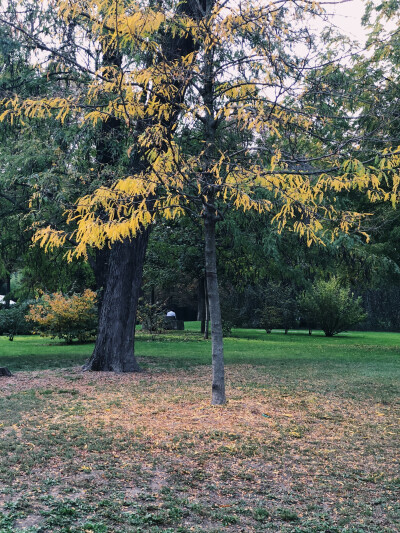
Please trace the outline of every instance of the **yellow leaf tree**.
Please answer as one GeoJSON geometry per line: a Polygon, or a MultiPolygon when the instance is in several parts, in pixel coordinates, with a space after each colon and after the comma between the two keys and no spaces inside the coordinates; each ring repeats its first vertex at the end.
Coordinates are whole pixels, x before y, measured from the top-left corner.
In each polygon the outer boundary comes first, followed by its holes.
{"type": "MultiPolygon", "coordinates": [[[[129,145],[129,171],[136,175],[148,167],[146,150],[138,140],[148,126],[162,121],[165,127],[171,128],[177,120],[188,82],[178,75],[165,80],[165,69],[170,68],[177,72],[181,57],[188,57],[198,46],[188,29],[184,28],[180,21],[201,18],[201,5],[195,0],[173,3],[157,3],[157,11],[151,2],[119,2],[104,0],[92,2],[51,2],[53,10],[57,15],[64,34],[58,34],[54,28],[53,44],[37,33],[31,34],[12,19],[2,19],[24,38],[30,47],[35,46],[43,64],[43,54],[49,54],[52,62],[57,59],[54,69],[63,73],[74,72],[76,81],[71,81],[68,97],[62,91],[46,98],[21,98],[16,95],[3,101],[2,120],[34,121],[54,117],[62,123],[72,117],[83,126],[88,124],[100,127],[101,135],[96,147],[97,166],[120,168],[118,157],[109,147],[117,139],[122,145],[129,145]],[[161,109],[168,103],[173,109],[161,115],[161,109]],[[75,48],[63,38],[65,33],[75,44],[75,48]],[[72,48],[76,54],[66,53],[72,48]],[[157,82],[157,92],[152,88],[157,82]]],[[[91,224],[92,240],[90,245],[95,251],[94,270],[100,286],[104,287],[99,322],[99,331],[93,355],[87,365],[86,369],[122,372],[140,370],[134,355],[134,338],[137,304],[141,283],[143,264],[150,230],[149,217],[145,214],[124,233],[114,226],[116,218],[133,209],[133,205],[149,206],[149,191],[142,197],[143,190],[139,183],[136,188],[138,196],[130,207],[120,205],[110,212],[103,210],[99,217],[110,227],[106,237],[91,224]]],[[[77,242],[76,254],[86,254],[88,233],[80,226],[75,234],[53,233],[50,245],[77,242]],[[84,236],[81,247],[80,239],[84,236]]],[[[108,185],[115,183],[115,171],[104,180],[108,185]]],[[[90,185],[91,176],[85,176],[84,181],[90,185]]],[[[85,199],[81,199],[77,205],[85,205],[85,199]]]]}
{"type": "MultiPolygon", "coordinates": [[[[295,138],[313,138],[315,122],[322,119],[311,105],[302,105],[301,94],[310,71],[317,71],[314,40],[307,29],[311,19],[320,13],[319,5],[306,1],[283,0],[271,3],[263,0],[231,2],[212,0],[140,4],[106,0],[96,0],[85,3],[68,0],[59,3],[60,16],[90,23],[90,36],[102,44],[103,50],[128,56],[128,50],[139,49],[142,60],[109,64],[92,73],[86,97],[20,100],[16,97],[4,103],[3,116],[10,120],[16,116],[33,118],[54,115],[60,120],[73,111],[83,123],[117,119],[125,123],[132,135],[132,172],[80,199],[68,215],[77,245],[71,253],[77,256],[86,255],[88,248],[111,245],[115,258],[108,272],[114,282],[120,274],[128,279],[133,270],[137,275],[133,282],[136,287],[142,271],[134,259],[139,255],[143,261],[149,228],[158,217],[175,218],[189,210],[197,214],[204,224],[206,274],[212,332],[212,404],[224,404],[225,394],[222,325],[218,290],[215,227],[227,209],[272,211],[279,231],[289,228],[303,236],[307,243],[322,242],[328,231],[333,237],[360,223],[361,214],[339,210],[329,191],[339,194],[354,189],[380,190],[380,183],[371,179],[371,173],[356,161],[343,162],[337,151],[327,150],[323,142],[315,142],[311,151],[305,142],[288,151],[287,131],[295,138]],[[198,142],[182,143],[182,131],[190,129],[198,142]],[[132,256],[132,242],[143,242],[132,256]]],[[[99,337],[90,369],[133,370],[133,332],[136,309],[124,308],[131,317],[129,323],[116,317],[115,331],[123,341],[118,345],[99,337]],[[119,364],[116,348],[123,354],[119,364]]],[[[45,246],[61,246],[68,234],[47,228],[37,232],[35,239],[45,246]]],[[[113,283],[107,282],[111,302],[108,317],[112,322],[112,306],[120,296],[113,283]]]]}

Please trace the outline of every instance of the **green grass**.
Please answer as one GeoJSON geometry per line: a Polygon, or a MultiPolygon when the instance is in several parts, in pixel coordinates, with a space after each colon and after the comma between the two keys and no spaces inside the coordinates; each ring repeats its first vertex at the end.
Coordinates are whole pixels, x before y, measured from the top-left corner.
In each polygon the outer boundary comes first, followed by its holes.
{"type": "MultiPolygon", "coordinates": [[[[307,365],[311,361],[332,364],[347,364],[356,365],[360,363],[373,366],[398,364],[395,355],[400,353],[400,333],[355,332],[344,333],[332,338],[327,338],[320,332],[316,332],[310,337],[306,331],[291,331],[287,336],[278,331],[268,334],[263,330],[235,329],[231,337],[225,338],[225,355],[227,364],[245,364],[268,365],[278,360],[282,363],[289,361],[307,365]]],[[[36,336],[17,336],[12,343],[5,337],[0,337],[0,354],[2,366],[9,366],[12,371],[68,367],[82,364],[93,350],[93,344],[68,344],[36,336]]],[[[138,357],[147,357],[156,358],[158,364],[164,367],[185,368],[210,363],[211,342],[203,340],[199,332],[199,322],[188,322],[184,332],[171,332],[152,336],[137,332],[136,353],[138,357]]]]}
{"type": "Polygon", "coordinates": [[[69,345],[45,338],[37,336],[16,336],[12,342],[8,341],[8,337],[0,336],[0,366],[7,366],[12,372],[24,370],[25,371],[69,367],[82,364],[89,355],[93,349],[93,344],[85,344],[81,345],[75,344],[69,345]]]}
{"type": "Polygon", "coordinates": [[[400,518],[398,456],[398,433],[400,357],[400,334],[349,332],[330,339],[317,332],[310,337],[304,331],[268,334],[261,330],[234,330],[232,337],[225,339],[228,404],[217,409],[209,406],[211,342],[202,340],[198,323],[188,323],[184,332],[171,332],[153,337],[138,331],[136,351],[144,373],[123,375],[81,372],[76,368],[90,355],[94,345],[67,345],[38,337],[16,337],[13,343],[0,336],[0,366],[8,366],[15,377],[0,379],[0,533],[212,533],[248,531],[286,533],[395,533],[400,518]]]}
{"type": "MultiPolygon", "coordinates": [[[[320,332],[316,332],[310,337],[306,331],[292,331],[285,335],[279,331],[268,334],[263,330],[238,329],[233,331],[233,336],[225,339],[225,359],[227,365],[250,364],[262,367],[282,385],[296,388],[314,386],[311,377],[317,382],[323,380],[328,388],[338,387],[337,377],[345,373],[348,379],[346,383],[347,393],[370,394],[391,394],[395,392],[399,367],[400,333],[354,332],[344,333],[332,338],[327,338],[320,332]],[[305,384],[299,378],[302,374],[308,376],[305,384]]],[[[137,332],[136,353],[143,369],[156,368],[160,370],[187,369],[201,365],[209,365],[211,357],[211,341],[204,341],[199,332],[199,322],[188,322],[184,332],[171,332],[152,336],[137,332]]],[[[0,337],[0,366],[6,366],[13,372],[24,370],[36,370],[69,367],[83,364],[92,352],[93,344],[66,344],[36,336],[20,336],[11,342],[5,337],[0,337]]]]}

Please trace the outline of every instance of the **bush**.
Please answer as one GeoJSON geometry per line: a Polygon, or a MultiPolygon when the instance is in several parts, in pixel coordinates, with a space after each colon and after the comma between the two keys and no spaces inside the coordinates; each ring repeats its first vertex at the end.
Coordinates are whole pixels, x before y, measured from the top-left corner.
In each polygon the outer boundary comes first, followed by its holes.
{"type": "Polygon", "coordinates": [[[223,337],[230,337],[232,334],[232,329],[234,326],[233,322],[229,320],[222,318],[222,329],[223,337]]]}
{"type": "Polygon", "coordinates": [[[8,309],[4,309],[0,310],[0,334],[8,336],[10,341],[12,341],[15,335],[25,335],[30,333],[32,329],[31,324],[26,320],[25,316],[28,310],[29,304],[27,303],[18,303],[13,305],[8,309]]]}
{"type": "Polygon", "coordinates": [[[70,344],[75,338],[80,342],[86,342],[96,334],[97,319],[96,298],[96,293],[88,289],[81,294],[74,294],[70,296],[64,296],[59,292],[42,296],[35,304],[29,306],[29,312],[26,318],[35,324],[35,331],[41,334],[39,335],[63,339],[70,344]]]}
{"type": "Polygon", "coordinates": [[[309,292],[303,294],[299,301],[300,309],[305,319],[308,324],[317,324],[324,332],[327,337],[331,337],[336,334],[347,330],[365,319],[367,315],[363,312],[361,297],[355,298],[349,287],[342,287],[338,279],[334,277],[327,281],[320,280],[315,283],[309,292]]]}

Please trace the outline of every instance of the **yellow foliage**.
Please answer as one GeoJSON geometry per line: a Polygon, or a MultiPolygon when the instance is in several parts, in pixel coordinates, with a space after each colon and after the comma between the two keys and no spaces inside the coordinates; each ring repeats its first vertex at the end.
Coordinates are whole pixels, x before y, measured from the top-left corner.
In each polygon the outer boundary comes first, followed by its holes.
{"type": "Polygon", "coordinates": [[[33,322],[37,332],[44,336],[58,337],[70,342],[75,338],[82,342],[93,336],[96,326],[96,293],[87,288],[82,295],[78,294],[74,294],[69,297],[63,295],[59,292],[44,295],[34,304],[30,306],[26,319],[33,322]]]}
{"type": "MultiPolygon", "coordinates": [[[[82,26],[89,28],[93,39],[105,50],[118,46],[140,49],[156,59],[146,66],[140,63],[124,68],[109,64],[93,74],[85,95],[77,94],[68,98],[54,97],[21,100],[16,96],[2,101],[0,120],[43,119],[51,116],[62,123],[72,113],[82,124],[106,121],[110,116],[120,119],[130,126],[140,119],[148,125],[137,141],[146,157],[147,170],[119,179],[109,188],[102,187],[79,199],[75,207],[67,213],[67,221],[76,228],[71,232],[78,245],[68,255],[85,256],[88,248],[105,246],[134,235],[158,216],[173,219],[183,215],[187,207],[195,204],[202,209],[213,199],[221,200],[237,209],[274,212],[273,219],[280,232],[289,225],[309,243],[322,242],[327,226],[333,237],[358,225],[363,215],[353,212],[338,213],[335,200],[327,205],[327,192],[342,193],[355,189],[366,192],[371,201],[389,201],[397,205],[400,179],[396,171],[400,163],[400,149],[386,151],[381,158],[379,169],[365,167],[359,160],[348,160],[342,164],[326,158],[321,166],[332,169],[318,174],[291,170],[283,160],[279,148],[274,148],[268,163],[257,155],[257,140],[262,139],[278,140],[289,125],[306,132],[313,126],[313,110],[311,106],[287,109],[279,99],[269,98],[267,88],[282,85],[274,68],[280,61],[277,51],[263,48],[262,40],[256,44],[246,41],[246,55],[242,65],[234,61],[222,72],[214,71],[212,103],[201,98],[202,90],[196,84],[205,84],[207,59],[219,54],[226,48],[239,49],[246,37],[256,32],[273,35],[277,42],[289,33],[289,17],[280,16],[276,4],[260,0],[244,1],[239,5],[216,0],[213,11],[199,22],[185,14],[151,7],[140,2],[115,0],[57,0],[59,16],[66,21],[77,19],[82,26]],[[205,143],[197,153],[186,153],[173,138],[178,131],[165,125],[175,113],[180,113],[182,123],[190,124],[217,121],[234,130],[252,135],[252,142],[243,159],[205,143]],[[193,39],[198,45],[196,50],[178,59],[168,60],[159,44],[160,28],[162,32],[193,39]],[[392,182],[390,193],[384,190],[382,183],[389,175],[392,182]],[[183,100],[180,96],[190,86],[194,91],[190,99],[183,100]],[[248,75],[247,67],[258,75],[248,75]]],[[[36,232],[34,240],[46,247],[63,246],[67,234],[46,228],[36,232]]],[[[300,12],[312,14],[320,11],[318,4],[304,0],[287,0],[285,5],[295,19],[300,12]]],[[[283,71],[288,67],[280,63],[283,71]]]]}

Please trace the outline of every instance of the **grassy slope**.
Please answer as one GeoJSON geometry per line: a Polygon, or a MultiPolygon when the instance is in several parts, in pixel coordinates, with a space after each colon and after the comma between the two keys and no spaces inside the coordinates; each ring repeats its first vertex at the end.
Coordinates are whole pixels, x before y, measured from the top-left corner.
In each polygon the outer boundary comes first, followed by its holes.
{"type": "Polygon", "coordinates": [[[397,533],[400,507],[396,496],[400,481],[398,463],[399,354],[400,334],[349,333],[330,339],[316,333],[310,338],[305,331],[287,334],[238,329],[226,342],[228,405],[218,409],[209,406],[210,342],[201,340],[196,322],[187,331],[152,337],[139,333],[136,351],[145,373],[137,375],[105,375],[101,373],[82,373],[70,367],[82,363],[92,350],[92,345],[61,345],[36,337],[17,337],[12,343],[0,336],[0,366],[8,366],[17,375],[0,381],[0,435],[0,533],[135,533],[210,532],[373,533],[397,533]]]}

